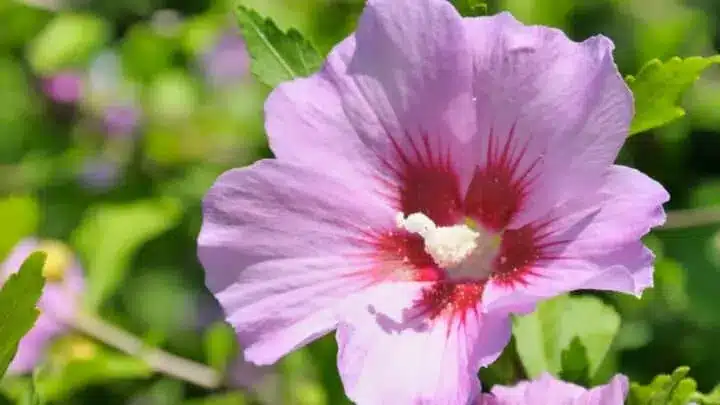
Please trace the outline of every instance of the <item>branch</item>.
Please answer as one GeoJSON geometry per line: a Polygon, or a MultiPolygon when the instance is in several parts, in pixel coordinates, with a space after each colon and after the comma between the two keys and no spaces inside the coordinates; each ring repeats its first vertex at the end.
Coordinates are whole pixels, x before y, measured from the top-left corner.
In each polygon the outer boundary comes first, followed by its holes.
{"type": "Polygon", "coordinates": [[[127,354],[138,358],[144,361],[153,369],[167,375],[196,385],[210,390],[219,388],[223,382],[222,376],[215,370],[203,364],[197,363],[186,359],[146,345],[142,340],[126,331],[85,312],[79,311],[69,321],[74,328],[127,354]]]}
{"type": "Polygon", "coordinates": [[[666,223],[658,229],[675,229],[702,226],[720,223],[720,206],[714,206],[710,207],[670,211],[667,215],[666,223]]]}

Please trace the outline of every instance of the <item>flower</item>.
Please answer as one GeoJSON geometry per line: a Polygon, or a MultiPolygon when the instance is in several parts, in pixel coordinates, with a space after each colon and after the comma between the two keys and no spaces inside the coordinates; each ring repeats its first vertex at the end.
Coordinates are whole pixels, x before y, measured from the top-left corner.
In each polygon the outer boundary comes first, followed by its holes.
{"type": "Polygon", "coordinates": [[[639,239],[665,218],[662,204],[669,198],[662,186],[634,169],[613,165],[633,115],[633,98],[612,60],[612,41],[599,35],[577,44],[559,30],[539,26],[524,26],[506,12],[492,17],[462,18],[448,2],[440,0],[369,0],[354,34],[335,47],[319,73],[278,86],[266,101],[266,128],[275,158],[223,174],[205,197],[203,225],[199,237],[199,257],[206,271],[206,283],[226,311],[249,360],[264,365],[336,328],[339,347],[338,365],[348,396],[358,404],[466,404],[480,392],[475,372],[496,359],[510,337],[509,314],[530,311],[538,301],[576,289],[604,289],[639,294],[652,283],[653,254],[639,239]]]}
{"type": "Polygon", "coordinates": [[[607,385],[599,386],[589,390],[577,385],[558,380],[549,374],[545,373],[533,381],[524,381],[512,387],[500,386],[493,387],[491,394],[483,394],[476,405],[535,405],[542,404],[565,405],[623,405],[628,391],[628,379],[622,375],[615,376],[607,385]]]}
{"type": "Polygon", "coordinates": [[[60,103],[72,103],[76,102],[81,98],[83,90],[83,79],[81,75],[75,72],[63,72],[43,79],[42,87],[45,93],[54,101],[60,103]]]}
{"type": "Polygon", "coordinates": [[[128,103],[129,104],[116,104],[107,106],[104,111],[103,121],[104,129],[109,136],[116,136],[120,137],[129,135],[133,133],[139,125],[141,112],[136,107],[128,103]]]}
{"type": "Polygon", "coordinates": [[[46,252],[47,256],[43,271],[46,281],[44,289],[38,305],[41,312],[33,327],[20,341],[17,352],[9,367],[9,373],[20,374],[29,372],[42,360],[45,350],[52,339],[66,332],[68,328],[64,320],[72,316],[79,304],[80,297],[84,290],[84,280],[81,267],[68,247],[58,241],[43,241],[29,238],[19,242],[0,267],[0,273],[5,280],[10,274],[18,271],[23,263],[32,252],[39,250],[46,252]]]}
{"type": "Polygon", "coordinates": [[[89,189],[101,191],[106,191],[118,184],[122,173],[118,163],[109,158],[97,157],[91,157],[82,162],[82,165],[79,170],[79,179],[82,186],[89,189]]]}
{"type": "Polygon", "coordinates": [[[248,74],[249,70],[249,57],[244,40],[237,32],[231,31],[221,35],[213,49],[203,55],[201,60],[203,69],[208,80],[214,85],[220,87],[234,84],[245,78],[248,74]]]}

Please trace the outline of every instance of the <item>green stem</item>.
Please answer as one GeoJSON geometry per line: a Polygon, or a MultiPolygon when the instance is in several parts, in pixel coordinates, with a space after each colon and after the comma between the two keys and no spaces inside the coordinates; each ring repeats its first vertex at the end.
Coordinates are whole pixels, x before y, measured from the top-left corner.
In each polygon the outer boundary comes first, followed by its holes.
{"type": "Polygon", "coordinates": [[[220,373],[208,366],[177,356],[147,345],[138,337],[91,314],[80,311],[70,320],[71,325],[79,331],[127,354],[140,359],[147,363],[150,367],[156,371],[210,390],[220,388],[223,383],[223,378],[220,373]]]}
{"type": "Polygon", "coordinates": [[[695,227],[720,223],[720,207],[715,206],[713,207],[708,207],[670,211],[667,216],[667,221],[660,229],[673,229],[695,227]]]}

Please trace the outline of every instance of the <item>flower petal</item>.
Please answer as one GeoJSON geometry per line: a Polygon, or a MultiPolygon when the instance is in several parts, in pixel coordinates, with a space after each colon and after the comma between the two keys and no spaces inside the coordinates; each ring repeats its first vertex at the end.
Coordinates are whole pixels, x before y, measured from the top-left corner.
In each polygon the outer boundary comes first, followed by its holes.
{"type": "Polygon", "coordinates": [[[548,236],[542,242],[553,247],[546,254],[550,257],[536,264],[529,273],[523,277],[523,282],[510,285],[490,281],[486,286],[483,297],[483,310],[488,311],[535,301],[573,290],[586,288],[618,291],[638,295],[652,284],[653,254],[639,241],[650,229],[663,223],[666,218],[662,206],[670,196],[660,184],[636,170],[621,166],[613,166],[605,176],[605,182],[598,192],[569,202],[555,209],[551,216],[552,220],[543,232],[548,236]]]}
{"type": "MultiPolygon", "coordinates": [[[[472,66],[461,18],[449,2],[438,0],[370,0],[360,18],[357,31],[333,49],[321,71],[307,79],[301,79],[281,85],[271,94],[266,105],[267,128],[272,149],[278,158],[312,164],[329,160],[335,170],[349,173],[354,170],[353,179],[360,181],[382,168],[377,163],[396,161],[399,148],[406,156],[419,148],[428,150],[420,153],[440,155],[452,154],[454,166],[469,162],[459,139],[470,137],[473,120],[471,94],[472,66]]],[[[473,169],[468,165],[461,173],[466,183],[473,169]]]]}
{"type": "Polygon", "coordinates": [[[9,374],[23,374],[31,371],[42,361],[49,344],[53,338],[67,330],[67,328],[48,315],[42,314],[37,320],[32,328],[20,341],[18,345],[17,351],[8,369],[9,374]]]}
{"type": "Polygon", "coordinates": [[[281,84],[270,95],[265,104],[266,126],[271,150],[278,159],[306,164],[310,166],[326,165],[355,184],[364,184],[376,175],[377,157],[363,142],[358,134],[368,132],[362,128],[362,122],[355,128],[346,114],[338,91],[329,78],[329,70],[344,70],[354,49],[354,36],[340,43],[331,53],[324,68],[319,72],[308,78],[303,78],[281,84]]]}
{"type": "Polygon", "coordinates": [[[367,229],[386,229],[393,226],[393,213],[369,192],[359,192],[349,184],[298,165],[266,159],[246,169],[232,170],[221,176],[206,197],[204,203],[204,220],[199,239],[199,257],[206,271],[206,283],[219,301],[229,320],[236,328],[248,360],[260,364],[272,363],[287,352],[331,330],[335,325],[334,317],[330,315],[333,306],[352,292],[365,286],[370,278],[372,245],[365,240],[367,229]]]}
{"type": "Polygon", "coordinates": [[[570,402],[574,399],[583,395],[586,391],[583,387],[557,379],[546,372],[533,381],[527,384],[524,388],[525,393],[524,398],[524,403],[532,404],[541,401],[554,404],[561,404],[570,402]]]}
{"type": "Polygon", "coordinates": [[[616,375],[608,384],[594,388],[582,396],[576,403],[578,405],[620,405],[624,404],[629,388],[628,378],[623,375],[616,375]]]}
{"type": "Polygon", "coordinates": [[[476,312],[469,310],[463,322],[448,322],[444,319],[438,318],[431,320],[419,313],[414,305],[427,283],[384,283],[361,295],[365,305],[355,304],[353,314],[339,325],[337,335],[339,350],[338,364],[347,394],[357,405],[400,404],[432,404],[465,405],[478,395],[480,386],[476,375],[479,368],[492,362],[498,357],[510,338],[510,323],[508,318],[479,318],[476,312]]]}
{"type": "Polygon", "coordinates": [[[465,19],[465,25],[473,47],[475,74],[474,90],[478,130],[476,139],[481,171],[494,158],[491,149],[497,154],[507,149],[507,162],[513,162],[516,180],[523,180],[526,197],[510,223],[510,228],[520,227],[546,214],[552,207],[568,198],[595,188],[601,183],[603,173],[614,160],[625,138],[633,112],[632,96],[617,70],[612,58],[613,43],[608,39],[599,35],[580,43],[571,41],[560,30],[538,26],[524,26],[506,12],[492,17],[465,19]]]}
{"type": "Polygon", "coordinates": [[[491,394],[483,396],[477,405],[523,405],[546,404],[585,405],[623,405],[628,389],[628,379],[622,375],[617,375],[608,384],[596,387],[589,391],[581,386],[559,380],[547,373],[543,373],[540,377],[531,381],[524,381],[512,386],[494,386],[491,394]]]}

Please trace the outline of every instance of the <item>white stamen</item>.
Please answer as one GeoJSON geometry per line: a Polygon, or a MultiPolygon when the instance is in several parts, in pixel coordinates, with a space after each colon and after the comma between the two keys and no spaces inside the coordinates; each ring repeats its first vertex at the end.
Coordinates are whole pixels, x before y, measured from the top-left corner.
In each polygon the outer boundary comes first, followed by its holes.
{"type": "Polygon", "coordinates": [[[475,231],[466,225],[455,225],[447,227],[438,227],[432,220],[422,213],[414,213],[403,219],[403,213],[398,213],[396,220],[399,227],[406,230],[411,233],[416,233],[423,237],[425,244],[425,251],[432,257],[436,264],[446,269],[453,268],[459,265],[477,250],[481,234],[475,231]]]}

